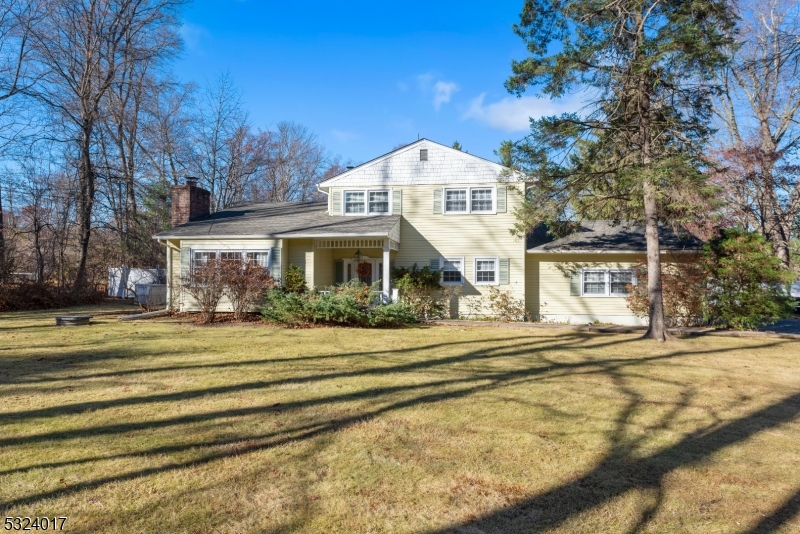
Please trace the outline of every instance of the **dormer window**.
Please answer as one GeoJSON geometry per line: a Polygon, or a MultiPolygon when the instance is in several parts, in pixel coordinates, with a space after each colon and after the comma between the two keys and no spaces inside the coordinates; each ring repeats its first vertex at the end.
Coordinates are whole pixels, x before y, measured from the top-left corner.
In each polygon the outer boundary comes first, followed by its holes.
{"type": "Polygon", "coordinates": [[[428,161],[428,149],[420,149],[420,161],[428,161]]]}
{"type": "Polygon", "coordinates": [[[349,191],[345,193],[345,215],[356,215],[365,213],[365,191],[349,191]]]}
{"type": "Polygon", "coordinates": [[[369,214],[389,214],[389,191],[384,190],[382,191],[369,191],[369,214]]]}
{"type": "Polygon", "coordinates": [[[344,215],[391,215],[390,190],[386,189],[384,190],[366,190],[344,191],[344,215]]]}

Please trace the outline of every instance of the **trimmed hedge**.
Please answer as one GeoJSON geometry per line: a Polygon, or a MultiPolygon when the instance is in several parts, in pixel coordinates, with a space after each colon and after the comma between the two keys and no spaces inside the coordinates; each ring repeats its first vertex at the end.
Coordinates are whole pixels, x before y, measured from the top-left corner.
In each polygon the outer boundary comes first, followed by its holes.
{"type": "Polygon", "coordinates": [[[334,288],[328,294],[315,291],[300,293],[278,289],[268,292],[265,305],[261,309],[262,317],[269,322],[292,327],[300,327],[315,324],[377,328],[396,327],[415,322],[416,318],[410,306],[402,303],[393,303],[389,304],[375,303],[375,294],[371,287],[355,280],[341,286],[334,288]]]}

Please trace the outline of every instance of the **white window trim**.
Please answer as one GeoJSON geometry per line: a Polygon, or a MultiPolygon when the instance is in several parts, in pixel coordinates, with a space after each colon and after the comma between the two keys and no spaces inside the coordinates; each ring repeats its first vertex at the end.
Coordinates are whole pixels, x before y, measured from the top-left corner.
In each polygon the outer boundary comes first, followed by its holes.
{"type": "Polygon", "coordinates": [[[580,285],[581,297],[593,298],[627,298],[630,294],[611,293],[610,272],[631,272],[632,276],[631,283],[634,287],[637,283],[635,269],[631,268],[585,268],[581,270],[580,285]],[[587,272],[597,272],[601,270],[604,274],[605,294],[584,293],[585,284],[584,275],[587,272]]]}
{"type": "Polygon", "coordinates": [[[447,215],[481,214],[497,214],[497,186],[465,186],[459,187],[453,186],[451,187],[446,187],[442,189],[442,214],[447,215]],[[492,209],[490,210],[472,211],[472,189],[490,189],[492,192],[492,209]],[[464,189],[466,192],[466,211],[447,211],[447,191],[459,191],[464,189]]]}
{"type": "Polygon", "coordinates": [[[481,257],[475,257],[473,263],[473,277],[475,285],[488,286],[492,286],[499,285],[499,257],[479,256],[481,257]],[[494,282],[481,282],[477,281],[478,275],[477,263],[480,259],[484,261],[489,260],[494,261],[495,268],[494,272],[495,274],[494,278],[494,282]]]}
{"type": "Polygon", "coordinates": [[[483,214],[496,214],[497,210],[497,190],[496,186],[487,186],[483,187],[470,187],[468,194],[468,205],[470,213],[483,214]],[[482,189],[487,189],[491,190],[492,199],[492,206],[491,210],[484,210],[472,211],[472,190],[480,190],[482,189]]]}
{"type": "Polygon", "coordinates": [[[465,280],[465,257],[453,257],[455,256],[446,257],[442,256],[440,259],[440,264],[442,267],[442,273],[441,277],[440,284],[444,286],[459,286],[464,284],[465,280]],[[459,261],[461,266],[459,271],[461,275],[461,282],[444,282],[444,271],[445,261],[459,261]]]}
{"type": "Polygon", "coordinates": [[[221,253],[235,253],[237,252],[242,254],[242,259],[246,258],[248,253],[263,253],[267,254],[267,269],[272,270],[272,265],[273,255],[271,249],[221,249],[217,248],[211,249],[204,249],[206,248],[196,249],[192,248],[190,251],[190,268],[195,269],[195,257],[196,253],[216,253],[216,259],[221,259],[221,253]]]}
{"type": "Polygon", "coordinates": [[[348,189],[342,191],[342,214],[346,216],[387,216],[392,215],[393,205],[393,190],[389,188],[376,188],[372,189],[348,189]],[[384,192],[388,193],[388,212],[369,212],[369,196],[370,192],[384,192]],[[346,205],[347,193],[363,193],[364,197],[365,211],[362,213],[346,213],[346,205]]]}

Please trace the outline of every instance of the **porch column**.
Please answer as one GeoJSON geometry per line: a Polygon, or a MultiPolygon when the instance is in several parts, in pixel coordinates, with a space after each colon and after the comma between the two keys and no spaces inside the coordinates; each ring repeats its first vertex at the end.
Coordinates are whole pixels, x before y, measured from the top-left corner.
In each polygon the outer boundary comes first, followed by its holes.
{"type": "Polygon", "coordinates": [[[172,279],[172,250],[168,242],[166,242],[166,286],[166,304],[165,308],[168,310],[171,309],[171,297],[173,280],[172,279]]]}
{"type": "Polygon", "coordinates": [[[382,285],[383,301],[387,303],[390,302],[391,297],[390,282],[390,252],[389,239],[384,240],[383,251],[383,262],[382,285]]]}

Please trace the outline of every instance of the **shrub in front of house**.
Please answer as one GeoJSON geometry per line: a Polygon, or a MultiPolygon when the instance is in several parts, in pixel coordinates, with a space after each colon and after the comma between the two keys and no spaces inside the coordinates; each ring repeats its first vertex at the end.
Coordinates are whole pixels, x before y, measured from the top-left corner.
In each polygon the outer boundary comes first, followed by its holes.
{"type": "Polygon", "coordinates": [[[783,266],[779,258],[773,255],[770,243],[760,234],[730,228],[704,246],[704,257],[710,280],[707,302],[709,314],[715,321],[723,325],[738,329],[752,328],[787,317],[791,314],[794,307],[787,288],[795,274],[783,266]]]}
{"type": "Polygon", "coordinates": [[[302,268],[294,264],[290,264],[288,267],[286,272],[283,277],[282,284],[285,291],[292,293],[306,293],[308,289],[304,271],[302,268]]]}
{"type": "Polygon", "coordinates": [[[302,293],[276,289],[269,292],[265,303],[261,310],[262,316],[267,322],[293,327],[313,325],[331,325],[361,327],[396,327],[415,322],[416,318],[410,307],[402,303],[385,304],[377,302],[378,297],[375,288],[354,280],[346,284],[333,288],[329,292],[309,291],[302,293]]]}
{"type": "Polygon", "coordinates": [[[419,269],[416,263],[410,268],[402,267],[392,269],[392,275],[395,287],[401,291],[401,301],[408,305],[418,319],[433,319],[443,317],[446,311],[445,301],[449,302],[449,297],[441,293],[441,270],[433,269],[426,265],[419,269]]]}
{"type": "Polygon", "coordinates": [[[494,319],[505,322],[520,322],[531,321],[532,319],[526,308],[524,299],[518,299],[514,297],[510,291],[506,291],[500,290],[494,287],[490,287],[488,298],[489,303],[488,307],[494,319]]]}
{"type": "MultiPolygon", "coordinates": [[[[794,276],[773,254],[769,243],[760,235],[734,228],[722,231],[720,235],[705,245],[702,254],[695,258],[688,258],[665,263],[662,268],[662,289],[665,315],[670,326],[690,326],[708,324],[737,329],[751,329],[789,316],[793,308],[792,300],[788,295],[787,285],[794,276]]],[[[647,275],[645,262],[637,264],[637,286],[632,286],[627,306],[638,315],[644,317],[648,315],[647,275]]]]}

